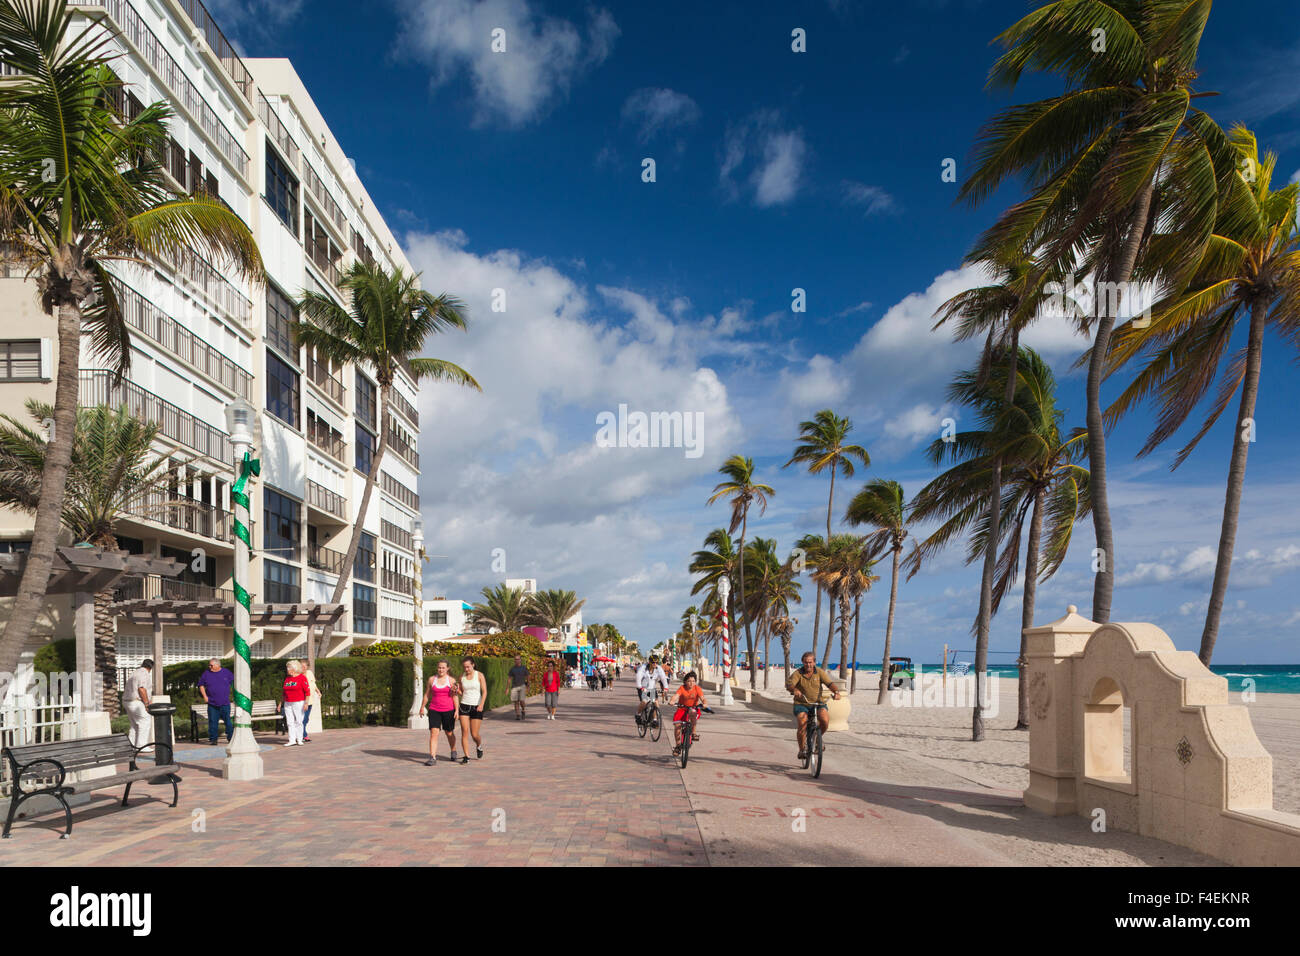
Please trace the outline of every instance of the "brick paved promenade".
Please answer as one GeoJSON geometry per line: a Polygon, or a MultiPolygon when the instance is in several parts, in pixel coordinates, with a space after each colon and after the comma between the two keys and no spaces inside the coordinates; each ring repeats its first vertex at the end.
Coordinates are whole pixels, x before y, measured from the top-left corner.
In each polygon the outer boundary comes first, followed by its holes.
{"type": "Polygon", "coordinates": [[[61,842],[62,812],[17,823],[11,839],[0,841],[0,865],[429,865],[847,864],[962,865],[1052,864],[1061,844],[1086,855],[1090,846],[1123,847],[1136,865],[1201,864],[1214,862],[1185,850],[1128,834],[1092,834],[1084,818],[1049,819],[1025,811],[1018,793],[990,789],[901,752],[878,749],[852,734],[829,734],[825,771],[817,781],[797,766],[788,719],[738,705],[705,717],[689,768],[682,772],[671,758],[671,725],[658,743],[637,737],[632,717],[636,695],[626,678],[612,691],[564,690],[557,721],[546,721],[538,699],[523,723],[503,708],[483,721],[485,756],[464,766],[443,760],[426,768],[427,731],[384,728],[326,731],[302,748],[282,748],[283,738],[261,735],[266,776],[259,782],[232,784],[220,778],[222,749],[180,742],[176,755],[183,766],[180,807],[169,809],[170,786],[135,786],[130,808],[119,808],[120,790],[95,793],[91,803],[75,808],[72,839],[61,842]]]}

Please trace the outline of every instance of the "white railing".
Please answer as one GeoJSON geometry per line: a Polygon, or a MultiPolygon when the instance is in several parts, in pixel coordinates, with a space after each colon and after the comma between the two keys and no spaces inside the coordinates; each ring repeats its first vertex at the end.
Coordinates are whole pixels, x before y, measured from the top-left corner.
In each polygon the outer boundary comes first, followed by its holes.
{"type": "MultiPolygon", "coordinates": [[[[74,695],[39,699],[31,695],[11,695],[0,704],[0,747],[24,746],[74,739],[80,735],[80,695],[74,695]]],[[[11,794],[11,769],[8,760],[0,761],[0,796],[8,798],[11,794]]]]}

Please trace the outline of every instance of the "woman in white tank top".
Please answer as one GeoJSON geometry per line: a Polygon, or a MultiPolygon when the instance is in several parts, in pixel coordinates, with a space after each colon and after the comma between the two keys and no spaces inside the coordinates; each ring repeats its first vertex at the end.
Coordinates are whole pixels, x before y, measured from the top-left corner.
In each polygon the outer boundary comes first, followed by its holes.
{"type": "Polygon", "coordinates": [[[483,707],[487,694],[487,682],[482,673],[475,670],[473,659],[467,656],[462,659],[463,672],[459,679],[460,693],[460,719],[464,752],[461,763],[468,763],[469,743],[471,736],[476,746],[476,757],[482,759],[483,751],[481,737],[481,725],[483,717],[483,707]]]}

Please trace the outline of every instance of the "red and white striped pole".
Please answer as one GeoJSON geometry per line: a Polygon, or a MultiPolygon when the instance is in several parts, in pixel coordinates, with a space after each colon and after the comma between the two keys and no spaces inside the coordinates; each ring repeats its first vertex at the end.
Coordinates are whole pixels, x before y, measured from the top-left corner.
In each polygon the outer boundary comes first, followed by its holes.
{"type": "Polygon", "coordinates": [[[729,635],[728,601],[730,588],[729,580],[724,576],[719,581],[718,589],[720,601],[720,612],[722,624],[722,656],[723,672],[721,694],[721,703],[726,706],[734,703],[731,687],[731,665],[729,635]]]}

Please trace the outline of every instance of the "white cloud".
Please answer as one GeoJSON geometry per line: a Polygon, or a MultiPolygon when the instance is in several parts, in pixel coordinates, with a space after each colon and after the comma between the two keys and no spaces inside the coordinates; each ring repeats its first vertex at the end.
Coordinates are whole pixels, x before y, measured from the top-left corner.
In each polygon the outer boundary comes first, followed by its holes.
{"type": "Polygon", "coordinates": [[[639,89],[630,94],[622,109],[624,120],[638,124],[638,138],[643,142],[648,142],[658,133],[672,130],[695,122],[700,117],[700,109],[691,97],[667,88],[647,88],[639,89]]]}
{"type": "Polygon", "coordinates": [[[851,205],[862,207],[865,215],[884,214],[897,211],[897,203],[893,196],[881,187],[873,186],[850,180],[845,180],[842,185],[845,201],[851,205]]]}
{"type": "Polygon", "coordinates": [[[789,202],[797,195],[802,184],[803,168],[808,149],[801,130],[787,128],[775,110],[759,110],[740,123],[729,126],[724,140],[720,182],[733,198],[741,195],[742,189],[736,180],[740,177],[758,206],[767,207],[789,202]]]}
{"type": "Polygon", "coordinates": [[[407,11],[404,18],[406,31],[400,42],[405,51],[428,61],[433,69],[433,84],[439,87],[466,73],[472,86],[479,125],[501,120],[507,126],[520,126],[536,119],[566,95],[576,81],[607,58],[620,31],[608,10],[590,9],[585,33],[571,22],[542,13],[525,0],[422,0],[407,11]],[[495,30],[504,30],[505,52],[492,50],[495,30]]]}

